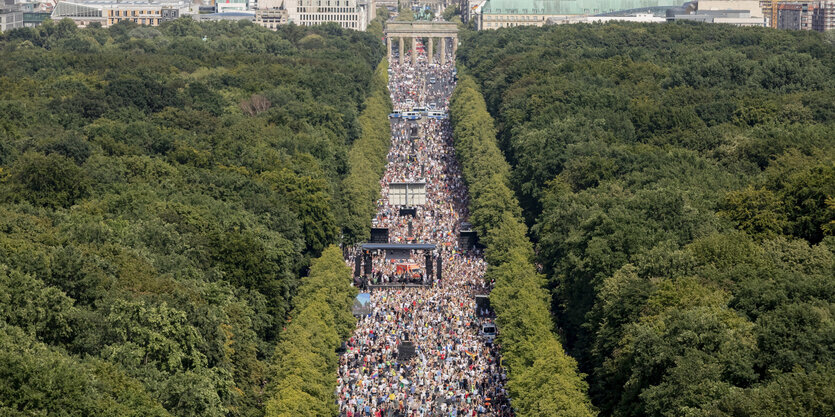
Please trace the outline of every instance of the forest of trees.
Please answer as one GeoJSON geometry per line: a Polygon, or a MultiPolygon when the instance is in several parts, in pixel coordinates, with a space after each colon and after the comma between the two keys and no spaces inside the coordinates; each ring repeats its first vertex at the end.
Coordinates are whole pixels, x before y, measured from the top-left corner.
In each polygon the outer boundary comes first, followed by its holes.
{"type": "Polygon", "coordinates": [[[519,204],[509,187],[509,167],[497,145],[493,119],[487,111],[484,99],[472,79],[466,78],[458,83],[450,102],[450,111],[455,147],[470,193],[470,219],[486,247],[485,257],[489,266],[485,279],[495,283],[489,301],[496,314],[496,322],[501,329],[499,336],[503,364],[508,373],[507,389],[518,417],[594,416],[593,410],[587,396],[588,386],[577,371],[577,362],[565,353],[561,344],[552,330],[548,299],[543,276],[537,272],[533,263],[534,252],[522,219],[519,204]]]}
{"type": "Polygon", "coordinates": [[[388,99],[382,43],[371,34],[342,29],[332,24],[308,28],[285,26],[274,32],[244,22],[199,23],[187,17],[153,28],[123,22],[112,27],[79,29],[69,20],[0,34],[0,415],[262,416],[291,415],[302,400],[312,409],[332,407],[336,338],[343,339],[352,327],[350,275],[335,243],[365,239],[371,218],[366,209],[379,195],[379,161],[388,145],[388,99]],[[331,397],[309,399],[320,389],[331,397]],[[311,385],[298,386],[299,377],[311,385]]]}
{"type": "MultiPolygon", "coordinates": [[[[818,33],[698,24],[647,25],[619,23],[603,25],[570,25],[538,28],[522,27],[468,34],[459,50],[459,68],[474,79],[496,121],[499,146],[509,163],[506,180],[521,204],[520,216],[530,228],[536,261],[547,278],[551,306],[562,341],[587,378],[592,405],[604,416],[835,416],[835,144],[835,49],[830,38],[818,33]]],[[[515,224],[512,214],[485,220],[488,250],[495,245],[493,236],[521,235],[525,228],[515,224]]],[[[510,201],[503,191],[504,169],[494,161],[481,166],[494,174],[491,201],[510,201]]],[[[490,261],[501,324],[503,261],[493,255],[490,261]]],[[[508,269],[507,279],[529,286],[535,271],[508,269]]],[[[504,340],[513,389],[514,341],[504,340]]],[[[475,206],[480,191],[469,173],[475,206]]],[[[500,331],[517,332],[516,321],[500,331]]],[[[507,250],[522,266],[524,257],[507,250]]],[[[468,152],[460,150],[466,166],[468,152]]],[[[551,361],[564,362],[558,354],[551,361]]]]}

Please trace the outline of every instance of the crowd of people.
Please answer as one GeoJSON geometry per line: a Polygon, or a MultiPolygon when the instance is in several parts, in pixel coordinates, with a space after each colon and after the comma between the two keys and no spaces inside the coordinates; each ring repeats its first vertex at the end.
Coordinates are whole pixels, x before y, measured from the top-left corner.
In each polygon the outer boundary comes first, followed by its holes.
{"type": "MultiPolygon", "coordinates": [[[[408,111],[416,107],[429,107],[431,103],[435,103],[437,109],[446,108],[454,85],[454,63],[448,58],[442,66],[436,52],[434,64],[429,65],[425,53],[419,53],[418,64],[413,66],[410,59],[404,59],[403,65],[399,65],[397,61],[390,63],[391,67],[390,75],[395,75],[399,78],[397,84],[390,82],[389,85],[394,111],[408,111]],[[434,84],[430,81],[434,79],[434,84]]],[[[451,50],[450,46],[447,50],[451,50]]]]}
{"type": "MultiPolygon", "coordinates": [[[[475,295],[489,293],[490,285],[483,280],[486,264],[478,249],[458,247],[458,232],[467,217],[467,192],[452,145],[451,131],[448,120],[425,119],[418,121],[392,120],[392,142],[385,174],[381,181],[382,191],[373,227],[387,228],[391,243],[431,243],[437,245],[432,258],[442,260],[441,280],[428,281],[429,285],[403,287],[391,286],[374,287],[370,296],[370,314],[360,318],[353,336],[347,341],[345,353],[340,357],[336,395],[341,417],[460,417],[471,416],[508,417],[513,415],[504,388],[506,377],[499,360],[499,348],[479,333],[485,321],[476,310],[475,295]],[[416,214],[400,216],[399,207],[388,202],[390,182],[425,182],[426,195],[425,204],[418,205],[416,214]],[[414,347],[414,354],[399,355],[401,347],[414,347]]],[[[390,78],[390,92],[396,109],[408,110],[407,100],[412,100],[412,107],[423,107],[432,102],[439,110],[446,111],[454,82],[452,74],[452,57],[447,58],[448,65],[428,66],[425,54],[420,53],[417,67],[405,59],[403,65],[392,63],[390,78]],[[435,83],[426,82],[434,76],[435,83]]],[[[388,260],[382,253],[376,253],[372,265],[372,278],[390,282],[398,278],[397,264],[424,264],[422,254],[412,253],[413,259],[388,260]]],[[[354,262],[355,256],[349,256],[348,263],[354,262]]],[[[427,271],[420,271],[424,279],[427,271]]]]}

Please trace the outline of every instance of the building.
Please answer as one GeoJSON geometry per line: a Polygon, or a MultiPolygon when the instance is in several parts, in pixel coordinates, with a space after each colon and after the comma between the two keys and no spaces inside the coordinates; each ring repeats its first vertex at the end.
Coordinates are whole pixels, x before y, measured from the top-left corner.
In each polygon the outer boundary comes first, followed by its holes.
{"type": "Polygon", "coordinates": [[[778,2],[778,22],[777,27],[785,29],[812,30],[812,23],[814,10],[818,9],[819,1],[794,1],[790,2],[778,2]],[[784,19],[789,19],[788,15],[795,14],[799,14],[799,27],[787,27],[791,24],[787,22],[784,23],[785,28],[780,26],[780,16],[785,13],[787,15],[784,19]],[[784,10],[793,10],[788,12],[784,12],[784,10]],[[799,13],[796,12],[799,6],[799,13]]]}
{"type": "MultiPolygon", "coordinates": [[[[629,9],[637,9],[662,6],[676,6],[680,5],[680,0],[595,0],[583,1],[541,0],[488,0],[480,7],[480,11],[473,11],[471,18],[476,21],[476,28],[479,30],[521,26],[541,26],[547,23],[549,18],[583,15],[594,15],[629,9]]],[[[468,3],[471,9],[477,10],[478,6],[472,1],[468,3]]]]}
{"type": "Polygon", "coordinates": [[[759,27],[765,27],[766,23],[765,19],[760,17],[753,17],[750,10],[708,10],[704,11],[697,11],[685,14],[676,14],[668,15],[667,22],[680,21],[692,21],[708,23],[727,24],[744,27],[746,26],[759,27]]]}
{"type": "Polygon", "coordinates": [[[822,32],[835,29],[835,0],[826,0],[818,2],[816,9],[813,11],[812,22],[812,28],[813,30],[822,32]]]}
{"type": "Polygon", "coordinates": [[[375,16],[375,5],[374,0],[286,0],[284,4],[288,14],[288,21],[301,26],[310,26],[330,22],[338,23],[343,28],[365,31],[369,23],[375,16]]]}
{"type": "Polygon", "coordinates": [[[461,18],[463,23],[468,23],[472,20],[474,20],[476,16],[480,14],[483,7],[486,4],[487,0],[460,0],[459,6],[461,13],[461,18]]]}
{"type": "Polygon", "coordinates": [[[51,15],[52,20],[60,20],[64,18],[72,19],[78,26],[85,27],[94,22],[98,22],[105,27],[127,20],[142,25],[157,26],[165,21],[177,19],[188,10],[190,4],[179,0],[127,0],[123,1],[115,0],[73,0],[69,1],[60,1],[56,6],[51,15]]]}
{"type": "Polygon", "coordinates": [[[50,18],[50,13],[44,12],[23,12],[23,21],[24,27],[34,27],[38,26],[44,22],[45,20],[50,18]]]}
{"type": "Polygon", "coordinates": [[[287,10],[275,8],[275,9],[256,10],[254,24],[273,30],[277,29],[278,26],[287,24],[289,20],[289,14],[287,10]]]}
{"type": "Polygon", "coordinates": [[[777,22],[776,26],[778,29],[801,30],[801,16],[803,12],[803,7],[799,4],[794,4],[778,3],[778,9],[777,22]]]}
{"type": "Polygon", "coordinates": [[[398,3],[397,0],[377,0],[379,1],[375,1],[376,6],[379,7],[384,7],[390,10],[392,10],[396,11],[398,3]]]}
{"type": "Polygon", "coordinates": [[[553,17],[547,19],[547,24],[552,25],[579,23],[604,23],[616,21],[623,22],[654,23],[666,23],[666,17],[658,17],[651,13],[638,13],[630,16],[575,16],[553,17]]]}
{"type": "MultiPolygon", "coordinates": [[[[794,5],[801,5],[800,20],[800,30],[812,30],[812,22],[814,11],[820,4],[822,0],[776,0],[773,2],[777,4],[777,22],[779,22],[779,15],[782,13],[781,10],[795,10],[794,5]]],[[[780,28],[779,24],[772,24],[772,0],[760,0],[760,4],[767,21],[769,27],[775,27],[780,28]]],[[[785,13],[787,16],[795,14],[797,12],[790,11],[785,13]]],[[[785,29],[791,29],[787,27],[785,29]]]]}
{"type": "Polygon", "coordinates": [[[772,0],[760,0],[761,7],[765,14],[770,26],[782,29],[826,31],[835,28],[835,1],[829,0],[785,1],[775,0],[777,4],[777,10],[776,25],[771,23],[772,15],[772,0]]]}
{"type": "Polygon", "coordinates": [[[78,1],[62,1],[57,4],[51,15],[51,20],[56,21],[68,18],[74,21],[78,27],[86,27],[93,23],[98,23],[103,26],[107,26],[107,22],[106,17],[107,11],[106,7],[112,4],[112,3],[77,0],[78,1]]]}
{"type": "Polygon", "coordinates": [[[698,12],[715,11],[727,11],[731,10],[740,11],[748,11],[751,18],[765,18],[765,14],[762,9],[758,0],[698,0],[696,3],[696,8],[698,12]]]}
{"type": "Polygon", "coordinates": [[[15,29],[24,27],[23,12],[16,8],[2,8],[0,11],[0,32],[4,32],[15,29]]]}
{"type": "Polygon", "coordinates": [[[255,12],[251,11],[228,11],[230,12],[214,13],[207,13],[192,15],[192,17],[200,21],[235,21],[246,20],[253,22],[255,18],[255,12]]]}
{"type": "Polygon", "coordinates": [[[736,26],[749,26],[764,27],[768,23],[758,1],[734,0],[701,0],[697,2],[689,2],[680,7],[670,8],[666,13],[668,22],[681,21],[694,21],[699,22],[728,24],[736,26]]]}
{"type": "Polygon", "coordinates": [[[234,12],[239,12],[246,11],[248,6],[247,0],[219,0],[215,3],[216,11],[217,13],[234,12]]]}

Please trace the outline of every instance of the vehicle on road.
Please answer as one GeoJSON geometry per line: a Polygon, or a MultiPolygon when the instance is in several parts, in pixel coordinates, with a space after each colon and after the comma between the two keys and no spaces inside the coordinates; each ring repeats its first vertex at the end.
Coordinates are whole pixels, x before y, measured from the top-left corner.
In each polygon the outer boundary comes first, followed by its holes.
{"type": "Polygon", "coordinates": [[[434,102],[430,102],[432,103],[429,103],[429,108],[431,109],[435,109],[437,106],[438,105],[434,102]]]}
{"type": "Polygon", "coordinates": [[[432,84],[436,83],[436,79],[435,77],[431,77],[429,81],[432,84]]]}
{"type": "Polygon", "coordinates": [[[496,337],[497,333],[497,329],[494,323],[486,323],[482,325],[481,332],[486,344],[492,344],[496,337]]]}

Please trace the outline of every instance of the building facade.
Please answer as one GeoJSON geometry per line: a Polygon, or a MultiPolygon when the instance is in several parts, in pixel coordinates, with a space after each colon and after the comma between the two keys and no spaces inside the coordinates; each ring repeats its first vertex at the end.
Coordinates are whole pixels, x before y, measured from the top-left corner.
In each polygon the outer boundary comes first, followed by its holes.
{"type": "Polygon", "coordinates": [[[730,10],[741,11],[748,11],[751,18],[765,19],[765,16],[758,0],[698,0],[696,3],[697,12],[720,11],[726,11],[730,10]]]}
{"type": "Polygon", "coordinates": [[[107,26],[126,20],[142,25],[159,26],[162,22],[175,19],[179,17],[179,9],[172,7],[156,7],[136,6],[134,7],[120,7],[107,10],[107,26]]]}
{"type": "Polygon", "coordinates": [[[813,12],[812,21],[812,29],[818,31],[822,32],[835,29],[835,1],[831,0],[819,1],[816,8],[813,12]]]}
{"type": "Polygon", "coordinates": [[[778,4],[777,25],[775,26],[779,29],[796,30],[801,30],[801,16],[803,11],[801,5],[797,4],[778,4]]]}
{"type": "Polygon", "coordinates": [[[277,9],[264,9],[256,11],[254,23],[257,25],[264,27],[271,30],[276,30],[279,26],[287,24],[289,20],[289,14],[287,10],[275,8],[277,9]]]}
{"type": "Polygon", "coordinates": [[[51,16],[52,20],[59,20],[66,18],[73,20],[78,26],[85,27],[96,21],[105,27],[127,20],[142,25],[157,26],[166,21],[177,19],[184,11],[188,10],[188,4],[181,1],[151,0],[144,1],[138,0],[131,1],[107,0],[74,0],[72,1],[60,1],[54,9],[51,16]]]}
{"type": "Polygon", "coordinates": [[[23,11],[23,21],[24,27],[34,27],[38,26],[44,22],[45,20],[50,18],[50,13],[46,12],[27,12],[23,11]]]}
{"type": "Polygon", "coordinates": [[[636,13],[638,14],[627,16],[568,16],[564,17],[550,18],[547,20],[547,24],[556,25],[564,24],[587,23],[629,22],[644,23],[664,23],[667,21],[665,17],[660,17],[656,16],[651,13],[636,13]]]}
{"type": "Polygon", "coordinates": [[[469,6],[473,11],[471,16],[476,22],[476,28],[480,30],[522,26],[541,26],[547,23],[549,18],[555,18],[580,15],[593,15],[623,10],[663,6],[679,6],[680,0],[591,0],[587,1],[545,0],[488,0],[480,7],[471,1],[469,6]]]}
{"type": "Polygon", "coordinates": [[[373,0],[288,0],[284,2],[288,14],[288,21],[301,26],[309,26],[331,22],[337,23],[344,28],[365,31],[370,21],[375,16],[375,5],[373,0]]]}
{"type": "Polygon", "coordinates": [[[246,11],[248,7],[247,0],[218,0],[215,4],[216,9],[217,13],[232,12],[237,12],[246,11]]]}
{"type": "Polygon", "coordinates": [[[17,9],[7,8],[9,9],[0,9],[0,32],[3,32],[15,29],[24,27],[23,12],[17,9]]]}

